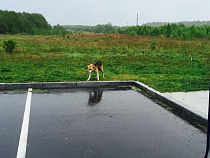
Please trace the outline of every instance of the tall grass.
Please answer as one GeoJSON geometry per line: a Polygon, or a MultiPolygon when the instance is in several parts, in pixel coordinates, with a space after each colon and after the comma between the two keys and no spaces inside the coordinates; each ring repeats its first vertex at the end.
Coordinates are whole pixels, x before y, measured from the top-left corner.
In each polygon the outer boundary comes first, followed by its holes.
{"type": "MultiPolygon", "coordinates": [[[[209,67],[210,63],[209,59],[210,55],[210,41],[207,39],[179,40],[181,39],[170,39],[142,36],[134,36],[115,34],[74,34],[66,36],[32,36],[16,35],[12,36],[8,35],[0,35],[0,82],[15,82],[72,81],[84,81],[88,79],[87,65],[97,60],[102,61],[104,65],[105,77],[100,80],[138,80],[162,92],[181,91],[203,90],[208,88],[210,74],[209,67]],[[3,41],[12,37],[17,41],[18,48],[16,48],[13,54],[6,53],[2,47],[3,41]],[[155,43],[155,49],[151,49],[151,42],[155,43]]],[[[92,80],[96,80],[96,75],[93,75],[92,80]]]]}

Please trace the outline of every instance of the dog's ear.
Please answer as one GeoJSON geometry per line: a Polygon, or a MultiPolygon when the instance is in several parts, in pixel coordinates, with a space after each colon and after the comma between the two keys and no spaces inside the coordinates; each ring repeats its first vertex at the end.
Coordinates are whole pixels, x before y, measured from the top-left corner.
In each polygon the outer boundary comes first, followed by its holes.
{"type": "Polygon", "coordinates": [[[87,68],[90,69],[91,69],[91,65],[87,65],[87,68]]]}

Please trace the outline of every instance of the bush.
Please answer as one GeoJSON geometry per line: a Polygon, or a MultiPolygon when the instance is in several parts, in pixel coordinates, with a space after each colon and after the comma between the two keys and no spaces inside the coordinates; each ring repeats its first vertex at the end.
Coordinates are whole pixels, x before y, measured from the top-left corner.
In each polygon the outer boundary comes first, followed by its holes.
{"type": "Polygon", "coordinates": [[[9,40],[5,40],[3,43],[3,48],[4,48],[6,52],[11,53],[12,53],[15,48],[17,45],[16,46],[16,41],[12,39],[7,39],[9,40]]]}
{"type": "Polygon", "coordinates": [[[134,36],[138,34],[134,31],[130,31],[132,32],[129,32],[129,35],[134,36]]]}
{"type": "Polygon", "coordinates": [[[153,42],[151,42],[150,46],[151,50],[155,50],[156,46],[156,44],[153,40],[153,42]]]}

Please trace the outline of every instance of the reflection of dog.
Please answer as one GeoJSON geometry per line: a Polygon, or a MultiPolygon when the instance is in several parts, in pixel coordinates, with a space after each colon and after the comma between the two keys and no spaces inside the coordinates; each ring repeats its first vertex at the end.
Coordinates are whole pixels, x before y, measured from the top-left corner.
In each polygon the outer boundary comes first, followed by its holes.
{"type": "Polygon", "coordinates": [[[102,98],[103,91],[97,90],[93,90],[95,91],[90,91],[89,95],[89,99],[88,103],[91,107],[92,106],[100,102],[102,98]]]}
{"type": "Polygon", "coordinates": [[[89,76],[90,77],[86,80],[89,81],[91,77],[91,72],[94,71],[97,73],[97,79],[99,82],[99,71],[101,71],[103,75],[104,78],[103,67],[103,66],[101,62],[99,61],[98,61],[92,64],[88,65],[89,76]]]}

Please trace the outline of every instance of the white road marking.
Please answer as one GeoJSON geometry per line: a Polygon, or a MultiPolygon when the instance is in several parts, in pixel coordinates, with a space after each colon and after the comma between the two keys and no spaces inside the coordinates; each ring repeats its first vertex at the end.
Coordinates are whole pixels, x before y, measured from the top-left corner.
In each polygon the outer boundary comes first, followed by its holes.
{"type": "Polygon", "coordinates": [[[28,91],[25,107],[24,115],[23,120],[21,132],[19,142],[17,154],[17,157],[15,158],[25,158],[26,154],[27,141],[28,135],[29,122],[30,114],[31,103],[32,93],[32,88],[29,88],[28,91]]]}

